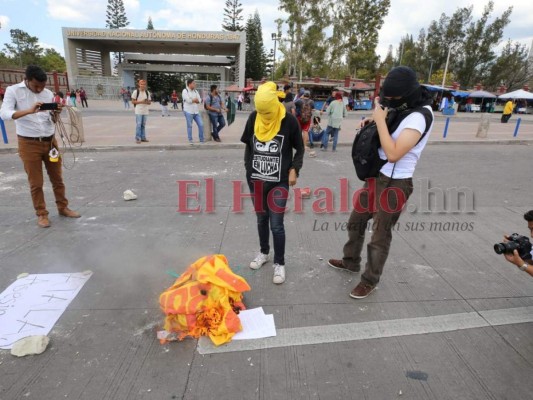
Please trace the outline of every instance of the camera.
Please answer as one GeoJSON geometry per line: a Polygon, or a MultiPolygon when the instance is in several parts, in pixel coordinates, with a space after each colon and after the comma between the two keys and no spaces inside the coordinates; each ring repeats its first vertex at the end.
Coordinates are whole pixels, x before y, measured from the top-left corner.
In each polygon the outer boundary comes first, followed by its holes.
{"type": "Polygon", "coordinates": [[[494,251],[498,254],[513,254],[516,249],[521,259],[526,260],[533,258],[531,254],[532,245],[528,237],[514,233],[509,236],[509,241],[507,242],[498,243],[494,245],[494,251]]]}

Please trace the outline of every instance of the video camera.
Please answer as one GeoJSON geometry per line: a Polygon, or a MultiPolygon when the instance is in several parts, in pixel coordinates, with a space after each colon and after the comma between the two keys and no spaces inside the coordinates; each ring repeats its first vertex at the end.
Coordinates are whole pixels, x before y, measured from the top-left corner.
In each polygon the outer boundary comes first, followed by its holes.
{"type": "Polygon", "coordinates": [[[498,254],[513,254],[516,249],[519,255],[522,260],[527,260],[532,258],[531,252],[532,248],[532,245],[528,237],[513,233],[508,237],[510,241],[506,242],[498,243],[494,245],[494,251],[498,254]]]}

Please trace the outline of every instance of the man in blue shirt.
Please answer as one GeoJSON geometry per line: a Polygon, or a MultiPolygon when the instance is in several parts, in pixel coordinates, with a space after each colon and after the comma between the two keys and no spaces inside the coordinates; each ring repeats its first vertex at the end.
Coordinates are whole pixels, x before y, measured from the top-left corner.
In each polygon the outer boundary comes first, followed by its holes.
{"type": "Polygon", "coordinates": [[[219,133],[226,125],[223,113],[227,111],[217,89],[217,85],[211,85],[211,91],[205,101],[205,107],[208,111],[211,122],[212,128],[212,135],[214,141],[221,142],[219,135],[219,133]]]}

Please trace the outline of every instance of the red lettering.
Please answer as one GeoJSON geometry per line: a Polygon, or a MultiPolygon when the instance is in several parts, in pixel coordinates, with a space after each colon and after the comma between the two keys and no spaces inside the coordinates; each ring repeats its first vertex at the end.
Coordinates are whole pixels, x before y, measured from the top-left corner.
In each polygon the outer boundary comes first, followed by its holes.
{"type": "Polygon", "coordinates": [[[286,211],[286,207],[281,207],[277,205],[276,200],[280,199],[281,200],[288,200],[289,193],[287,189],[283,187],[277,187],[269,192],[267,198],[267,203],[270,211],[277,213],[283,213],[286,211]],[[277,192],[280,195],[276,195],[277,192]]]}
{"type": "Polygon", "coordinates": [[[303,196],[302,194],[303,190],[309,190],[310,192],[310,188],[306,187],[307,188],[294,188],[295,200],[294,212],[297,213],[303,213],[303,196]]]}
{"type": "Polygon", "coordinates": [[[206,197],[205,201],[206,205],[205,212],[208,213],[214,213],[215,211],[214,201],[215,197],[215,190],[214,179],[212,178],[207,178],[205,179],[206,183],[206,188],[205,193],[206,197]]]}
{"type": "Polygon", "coordinates": [[[352,198],[352,203],[354,210],[358,213],[369,213],[373,214],[376,210],[375,196],[376,188],[376,182],[375,178],[371,178],[366,181],[367,183],[366,187],[361,188],[355,192],[352,198]],[[361,198],[366,191],[367,202],[366,206],[362,204],[361,198]]]}
{"type": "Polygon", "coordinates": [[[340,181],[340,210],[338,210],[342,213],[345,213],[350,212],[348,205],[349,203],[349,182],[347,178],[341,178],[340,181]]]}
{"type": "Polygon", "coordinates": [[[400,212],[406,203],[407,199],[404,193],[400,188],[396,187],[390,187],[383,190],[380,196],[379,203],[380,201],[380,207],[384,212],[392,214],[400,212]],[[390,205],[391,203],[389,200],[389,192],[394,193],[396,197],[396,206],[393,210],[390,205]]]}
{"type": "Polygon", "coordinates": [[[254,189],[253,190],[254,193],[242,193],[242,181],[232,181],[233,185],[233,207],[232,211],[236,213],[243,212],[243,208],[242,201],[245,198],[253,198],[254,202],[254,208],[255,212],[264,212],[263,197],[262,195],[263,191],[263,182],[259,181],[254,181],[253,184],[254,189]]]}
{"type": "Polygon", "coordinates": [[[318,214],[325,213],[334,213],[334,199],[332,189],[324,187],[320,187],[314,190],[313,194],[318,197],[322,193],[326,194],[324,198],[319,198],[313,202],[312,208],[314,212],[318,214]]]}
{"type": "Polygon", "coordinates": [[[198,192],[193,193],[189,193],[188,190],[189,186],[192,185],[199,187],[200,185],[200,181],[188,180],[177,180],[178,186],[178,212],[183,213],[201,213],[201,208],[199,204],[196,208],[188,208],[188,199],[194,199],[198,204],[198,192]]]}

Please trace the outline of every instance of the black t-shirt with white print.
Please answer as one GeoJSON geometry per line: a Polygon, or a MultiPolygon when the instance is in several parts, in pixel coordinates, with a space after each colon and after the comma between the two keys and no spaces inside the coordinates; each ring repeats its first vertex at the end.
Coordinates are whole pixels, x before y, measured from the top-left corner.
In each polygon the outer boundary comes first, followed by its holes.
{"type": "Polygon", "coordinates": [[[245,155],[245,163],[247,179],[252,181],[257,180],[275,184],[288,182],[289,170],[295,167],[297,174],[303,165],[304,147],[303,140],[299,124],[296,118],[290,114],[286,114],[281,123],[280,130],[276,136],[271,140],[265,143],[258,140],[254,134],[254,130],[256,111],[250,115],[240,141],[246,144],[245,155]],[[294,154],[293,149],[297,151],[294,154]]]}

